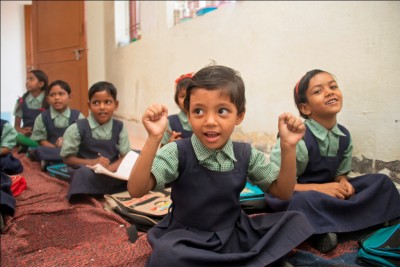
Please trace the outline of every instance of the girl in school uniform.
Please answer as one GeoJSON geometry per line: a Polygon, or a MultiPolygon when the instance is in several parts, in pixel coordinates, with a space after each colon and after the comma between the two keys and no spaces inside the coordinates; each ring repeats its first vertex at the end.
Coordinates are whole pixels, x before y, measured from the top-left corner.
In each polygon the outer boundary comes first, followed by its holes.
{"type": "Polygon", "coordinates": [[[33,147],[37,147],[38,143],[29,138],[31,136],[34,123],[36,118],[40,113],[48,108],[48,104],[45,98],[45,91],[47,88],[48,82],[48,78],[46,74],[41,70],[32,70],[27,73],[27,79],[26,84],[27,92],[21,97],[17,101],[14,111],[15,121],[14,126],[16,130],[19,134],[17,137],[17,145],[21,145],[20,152],[25,152],[29,146],[33,147]]]}
{"type": "Polygon", "coordinates": [[[8,121],[1,119],[0,122],[1,149],[0,164],[1,170],[10,175],[21,173],[23,171],[23,167],[20,161],[11,154],[12,150],[16,145],[16,137],[18,133],[12,125],[8,121]]]}
{"type": "MultiPolygon", "coordinates": [[[[334,249],[338,243],[336,233],[350,232],[381,224],[400,217],[400,198],[399,193],[390,178],[383,174],[369,174],[349,179],[346,175],[351,171],[352,151],[353,147],[349,131],[337,122],[337,115],[341,110],[343,102],[343,97],[336,80],[333,75],[325,71],[315,69],[308,72],[299,80],[294,89],[295,102],[301,116],[305,118],[306,132],[304,138],[297,145],[297,182],[294,193],[291,199],[287,201],[282,201],[267,194],[267,204],[276,211],[300,211],[305,214],[314,228],[317,235],[310,239],[312,245],[322,252],[328,252],[334,249]]],[[[281,152],[279,145],[283,139],[279,139],[271,154],[271,161],[279,167],[281,152]]]]}
{"type": "Polygon", "coordinates": [[[41,168],[44,170],[46,166],[58,163],[62,163],[64,159],[60,156],[62,141],[63,143],[63,135],[68,126],[69,126],[77,120],[85,118],[83,114],[79,111],[74,109],[70,109],[69,106],[71,98],[71,88],[67,82],[60,80],[56,80],[51,83],[47,92],[47,100],[50,106],[50,108],[42,113],[36,118],[31,137],[31,139],[38,142],[40,146],[29,152],[34,154],[33,158],[43,163],[41,168]]]}
{"type": "Polygon", "coordinates": [[[190,82],[192,77],[192,73],[187,73],[189,74],[184,74],[179,77],[175,80],[175,90],[174,99],[181,111],[177,114],[173,114],[168,116],[168,126],[161,141],[161,146],[173,141],[178,140],[182,138],[187,138],[192,136],[192,129],[188,121],[187,113],[184,108],[184,101],[186,94],[186,89],[190,82]]]}
{"type": "MultiPolygon", "coordinates": [[[[148,239],[153,250],[146,266],[265,266],[277,263],[281,264],[280,259],[312,234],[312,229],[305,216],[298,212],[285,212],[249,217],[240,208],[239,196],[245,185],[247,177],[263,190],[285,199],[290,198],[295,184],[295,150],[296,144],[304,134],[305,128],[301,121],[287,112],[279,117],[279,130],[283,139],[282,144],[282,169],[275,169],[265,161],[265,154],[245,143],[233,142],[230,138],[235,126],[241,124],[245,114],[245,89],[243,81],[237,72],[225,66],[207,66],[195,74],[187,90],[185,105],[193,132],[192,137],[175,141],[167,144],[158,150],[159,145],[167,125],[167,108],[160,104],[150,105],[143,115],[142,120],[148,133],[148,137],[130,175],[128,183],[128,190],[132,197],[141,197],[150,190],[161,190],[167,184],[171,184],[171,192],[172,204],[169,212],[164,219],[148,231],[148,239]]],[[[285,262],[286,266],[292,266],[285,262]]]]}
{"type": "Polygon", "coordinates": [[[0,185],[0,232],[3,233],[4,231],[4,218],[7,216],[13,216],[14,214],[16,201],[13,194],[11,190],[12,181],[9,175],[12,175],[20,173],[23,171],[23,167],[20,161],[11,154],[11,150],[15,147],[16,141],[17,131],[11,126],[9,122],[1,119],[0,122],[1,149],[0,156],[0,172],[1,176],[0,185]]]}
{"type": "Polygon", "coordinates": [[[126,191],[127,187],[126,181],[113,178],[106,175],[96,173],[85,165],[95,165],[99,163],[112,172],[116,171],[123,158],[131,149],[127,130],[121,121],[112,118],[114,111],[118,108],[117,91],[113,84],[103,81],[91,86],[88,95],[89,101],[88,105],[91,113],[87,119],[82,119],[68,127],[64,134],[62,146],[60,154],[64,161],[69,167],[68,169],[71,176],[71,180],[67,197],[70,201],[79,195],[96,195],[111,194],[126,191]]]}

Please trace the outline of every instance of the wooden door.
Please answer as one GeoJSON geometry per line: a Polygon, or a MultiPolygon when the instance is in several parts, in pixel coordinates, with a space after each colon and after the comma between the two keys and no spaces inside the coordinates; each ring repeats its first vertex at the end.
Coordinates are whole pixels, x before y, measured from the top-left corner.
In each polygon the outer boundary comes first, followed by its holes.
{"type": "Polygon", "coordinates": [[[78,109],[87,117],[88,111],[87,103],[88,99],[87,64],[87,58],[86,37],[84,19],[84,1],[32,1],[32,61],[32,68],[43,70],[49,76],[49,82],[56,80],[64,80],[70,85],[72,92],[71,108],[78,109]]]}

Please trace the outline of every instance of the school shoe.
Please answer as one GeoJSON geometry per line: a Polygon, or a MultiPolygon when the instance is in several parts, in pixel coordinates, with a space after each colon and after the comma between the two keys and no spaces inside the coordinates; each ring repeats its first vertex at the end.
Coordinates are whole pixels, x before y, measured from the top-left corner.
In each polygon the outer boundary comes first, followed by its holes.
{"type": "Polygon", "coordinates": [[[310,237],[309,242],[310,240],[310,245],[322,253],[326,253],[331,251],[335,249],[337,246],[337,237],[336,233],[327,233],[325,234],[317,234],[310,237]]]}

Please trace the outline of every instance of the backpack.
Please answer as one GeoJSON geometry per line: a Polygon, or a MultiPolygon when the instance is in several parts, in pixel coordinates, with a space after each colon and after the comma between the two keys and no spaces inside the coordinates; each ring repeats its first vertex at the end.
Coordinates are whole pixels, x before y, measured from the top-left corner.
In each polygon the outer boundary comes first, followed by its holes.
{"type": "Polygon", "coordinates": [[[392,226],[380,229],[372,233],[361,238],[358,242],[360,249],[358,253],[357,262],[365,266],[386,266],[393,267],[400,266],[400,223],[392,226]]]}
{"type": "Polygon", "coordinates": [[[151,191],[140,198],[134,198],[129,195],[128,191],[114,194],[105,194],[104,197],[108,208],[132,224],[127,230],[131,242],[135,242],[138,236],[137,231],[146,232],[160,221],[168,212],[172,201],[170,197],[170,187],[160,192],[155,192],[151,191]]]}

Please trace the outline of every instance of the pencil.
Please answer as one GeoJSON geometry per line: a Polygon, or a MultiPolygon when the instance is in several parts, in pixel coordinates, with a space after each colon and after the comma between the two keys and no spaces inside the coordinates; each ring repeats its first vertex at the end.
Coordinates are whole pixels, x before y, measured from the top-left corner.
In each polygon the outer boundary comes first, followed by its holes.
{"type": "Polygon", "coordinates": [[[172,135],[173,133],[173,132],[167,129],[166,132],[172,135]]]}

